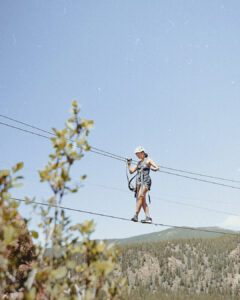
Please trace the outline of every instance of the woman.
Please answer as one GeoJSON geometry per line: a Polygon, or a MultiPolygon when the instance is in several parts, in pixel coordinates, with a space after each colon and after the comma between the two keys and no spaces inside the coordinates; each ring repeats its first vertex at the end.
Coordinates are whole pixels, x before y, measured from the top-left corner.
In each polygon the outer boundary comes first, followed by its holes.
{"type": "Polygon", "coordinates": [[[140,222],[145,223],[152,223],[152,219],[150,216],[148,206],[146,202],[146,194],[149,189],[150,191],[151,183],[151,179],[149,175],[151,169],[154,171],[158,171],[159,167],[149,158],[148,159],[148,155],[142,146],[138,146],[135,150],[135,155],[141,160],[133,167],[131,167],[131,160],[128,160],[128,169],[130,173],[131,174],[137,171],[137,178],[136,182],[137,186],[137,193],[138,199],[137,197],[136,213],[132,219],[131,220],[135,222],[138,222],[138,215],[141,209],[142,206],[147,217],[145,219],[140,222]]]}

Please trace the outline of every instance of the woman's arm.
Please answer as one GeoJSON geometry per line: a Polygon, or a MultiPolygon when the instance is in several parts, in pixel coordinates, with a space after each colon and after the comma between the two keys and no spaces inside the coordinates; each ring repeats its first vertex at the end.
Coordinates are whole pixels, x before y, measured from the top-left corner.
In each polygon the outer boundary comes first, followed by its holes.
{"type": "Polygon", "coordinates": [[[131,167],[131,160],[128,160],[128,169],[130,174],[133,174],[137,169],[137,164],[133,167],[131,167]]]}
{"type": "Polygon", "coordinates": [[[148,161],[148,165],[152,167],[151,169],[154,171],[159,171],[159,168],[153,160],[149,158],[148,161]]]}

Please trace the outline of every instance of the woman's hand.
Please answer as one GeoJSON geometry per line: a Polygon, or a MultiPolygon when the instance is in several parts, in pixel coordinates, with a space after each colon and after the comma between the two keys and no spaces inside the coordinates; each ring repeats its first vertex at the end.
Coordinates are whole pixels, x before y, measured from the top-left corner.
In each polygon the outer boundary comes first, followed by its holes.
{"type": "Polygon", "coordinates": [[[132,158],[128,158],[126,159],[127,161],[128,166],[130,166],[132,161],[132,158]]]}
{"type": "Polygon", "coordinates": [[[131,160],[131,158],[127,158],[127,163],[128,169],[130,174],[133,174],[137,169],[137,164],[133,167],[131,167],[132,158],[131,160]]]}

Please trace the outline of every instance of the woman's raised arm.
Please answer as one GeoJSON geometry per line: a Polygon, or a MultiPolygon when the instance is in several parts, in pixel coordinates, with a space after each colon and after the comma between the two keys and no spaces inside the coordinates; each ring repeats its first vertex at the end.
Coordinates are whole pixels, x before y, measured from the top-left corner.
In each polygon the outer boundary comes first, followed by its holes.
{"type": "Polygon", "coordinates": [[[149,158],[148,161],[148,165],[152,167],[151,169],[154,171],[159,171],[159,168],[153,160],[149,158]]]}
{"type": "Polygon", "coordinates": [[[128,160],[128,169],[130,174],[133,174],[137,169],[137,163],[135,166],[131,167],[131,160],[128,160]]]}

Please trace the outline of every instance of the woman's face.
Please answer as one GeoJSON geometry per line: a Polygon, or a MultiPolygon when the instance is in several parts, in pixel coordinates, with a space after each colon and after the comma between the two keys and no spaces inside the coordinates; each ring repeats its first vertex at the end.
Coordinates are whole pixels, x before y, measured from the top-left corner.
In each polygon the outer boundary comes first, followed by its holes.
{"type": "Polygon", "coordinates": [[[144,157],[144,152],[139,152],[137,154],[136,152],[136,156],[140,159],[143,159],[144,157]]]}

